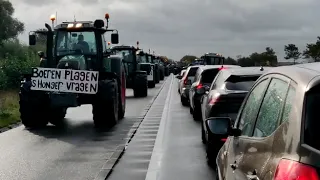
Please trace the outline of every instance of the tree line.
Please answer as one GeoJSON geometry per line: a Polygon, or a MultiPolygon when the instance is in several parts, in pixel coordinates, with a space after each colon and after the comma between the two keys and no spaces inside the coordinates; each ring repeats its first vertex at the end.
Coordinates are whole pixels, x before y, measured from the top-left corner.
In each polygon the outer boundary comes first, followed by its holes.
{"type": "Polygon", "coordinates": [[[24,23],[13,17],[14,9],[12,3],[6,0],[0,0],[0,17],[1,21],[0,26],[0,91],[7,90],[17,89],[19,87],[22,74],[28,72],[32,66],[35,66],[39,64],[39,58],[37,54],[37,50],[43,50],[43,48],[40,44],[34,47],[30,47],[21,43],[18,39],[17,36],[22,33],[25,29],[24,23]]]}
{"type": "MultiPolygon", "coordinates": [[[[266,47],[264,51],[259,53],[257,52],[252,53],[251,55],[247,56],[238,55],[235,59],[230,57],[226,57],[224,64],[239,65],[244,67],[251,66],[278,66],[278,58],[274,50],[270,47],[266,47]]],[[[292,61],[294,65],[295,64],[298,63],[297,60],[302,59],[308,59],[315,62],[320,62],[320,36],[318,36],[315,43],[307,43],[306,46],[305,50],[301,51],[299,49],[295,44],[289,44],[284,46],[285,57],[285,60],[292,61]]],[[[180,59],[180,63],[184,64],[185,65],[189,64],[196,59],[199,59],[199,57],[192,55],[185,55],[180,59]]]]}

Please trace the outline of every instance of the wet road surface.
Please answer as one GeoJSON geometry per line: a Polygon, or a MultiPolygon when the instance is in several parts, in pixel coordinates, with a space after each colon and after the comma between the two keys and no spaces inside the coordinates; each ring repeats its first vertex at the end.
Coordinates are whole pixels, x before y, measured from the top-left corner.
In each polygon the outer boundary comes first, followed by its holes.
{"type": "Polygon", "coordinates": [[[147,112],[163,84],[163,80],[155,88],[149,89],[148,97],[144,98],[133,98],[133,90],[127,89],[127,101],[125,118],[119,122],[117,126],[106,132],[99,132],[94,129],[91,110],[91,106],[89,105],[69,109],[66,118],[66,127],[62,128],[57,128],[53,126],[49,126],[41,130],[26,130],[23,125],[0,134],[0,180],[56,180],[76,180],[99,179],[106,176],[108,172],[103,170],[106,166],[114,165],[114,160],[119,156],[127,141],[133,134],[147,112]],[[107,161],[113,158],[113,161],[107,161]]]}
{"type": "Polygon", "coordinates": [[[201,141],[201,135],[200,122],[195,122],[189,112],[189,108],[181,106],[179,94],[177,92],[177,79],[174,78],[170,84],[166,84],[141,124],[135,135],[132,139],[125,152],[113,169],[111,175],[106,179],[111,180],[169,180],[215,180],[215,172],[207,164],[204,146],[201,141]]]}

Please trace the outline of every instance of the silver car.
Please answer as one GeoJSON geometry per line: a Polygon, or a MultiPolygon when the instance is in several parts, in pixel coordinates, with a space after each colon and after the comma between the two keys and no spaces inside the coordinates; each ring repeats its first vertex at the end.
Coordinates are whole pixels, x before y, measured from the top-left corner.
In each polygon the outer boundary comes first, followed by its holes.
{"type": "Polygon", "coordinates": [[[179,87],[180,91],[181,102],[183,106],[189,106],[189,90],[193,82],[197,71],[200,66],[204,66],[202,65],[195,65],[197,66],[192,66],[188,67],[184,75],[181,79],[179,83],[179,87]]]}

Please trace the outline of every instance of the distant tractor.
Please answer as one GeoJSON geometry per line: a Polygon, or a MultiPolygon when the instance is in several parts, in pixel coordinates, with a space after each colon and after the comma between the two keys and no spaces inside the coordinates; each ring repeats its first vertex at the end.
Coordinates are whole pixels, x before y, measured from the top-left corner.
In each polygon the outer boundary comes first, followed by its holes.
{"type": "Polygon", "coordinates": [[[153,66],[154,72],[154,76],[155,84],[159,83],[160,81],[160,73],[159,64],[156,62],[155,57],[155,56],[151,54],[147,54],[147,60],[149,64],[150,62],[153,66]]]}
{"type": "Polygon", "coordinates": [[[225,58],[220,54],[216,53],[207,53],[202,56],[201,57],[197,62],[197,64],[214,65],[223,65],[224,63],[225,58]]]}
{"type": "Polygon", "coordinates": [[[126,79],[128,88],[132,88],[134,92],[134,96],[137,97],[146,97],[148,94],[148,74],[150,74],[152,68],[150,63],[145,63],[141,64],[142,58],[146,59],[145,54],[139,49],[133,46],[129,46],[124,45],[120,46],[116,46],[112,47],[112,54],[116,54],[122,57],[125,68],[127,73],[126,79]]]}
{"type": "Polygon", "coordinates": [[[96,127],[103,128],[111,127],[118,123],[118,119],[124,118],[126,100],[125,96],[126,82],[126,75],[124,65],[119,56],[110,55],[107,51],[104,36],[105,32],[117,32],[111,34],[111,40],[112,44],[118,44],[119,40],[118,30],[113,30],[108,28],[109,14],[105,14],[107,25],[100,19],[93,21],[84,21],[64,22],[53,28],[49,25],[45,23],[46,31],[33,31],[29,33],[29,45],[36,45],[36,34],[41,34],[47,36],[46,53],[38,52],[41,59],[40,66],[32,68],[31,74],[26,74],[21,82],[21,86],[19,94],[20,98],[20,111],[22,123],[27,127],[32,128],[46,126],[49,122],[55,125],[60,125],[66,114],[67,108],[80,106],[84,104],[92,104],[93,121],[96,127]]]}

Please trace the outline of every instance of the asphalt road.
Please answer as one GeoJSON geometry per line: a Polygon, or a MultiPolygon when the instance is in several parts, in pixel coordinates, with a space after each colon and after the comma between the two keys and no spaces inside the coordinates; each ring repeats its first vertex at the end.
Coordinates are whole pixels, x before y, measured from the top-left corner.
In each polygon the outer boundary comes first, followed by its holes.
{"type": "Polygon", "coordinates": [[[215,180],[215,172],[207,165],[206,160],[205,148],[201,141],[201,130],[200,122],[195,122],[189,112],[189,107],[183,107],[180,102],[180,97],[177,91],[177,79],[174,79],[169,86],[166,84],[156,100],[140,126],[121,159],[116,165],[107,180],[180,180],[215,180]]]}
{"type": "Polygon", "coordinates": [[[92,119],[91,106],[88,105],[69,109],[66,118],[66,127],[62,128],[58,128],[51,126],[41,130],[28,130],[21,126],[5,132],[0,133],[0,179],[3,180],[58,180],[78,180],[95,179],[108,160],[119,153],[119,151],[132,133],[132,129],[139,124],[149,108],[151,102],[158,93],[163,82],[156,85],[156,88],[150,89],[148,97],[136,99],[132,97],[133,93],[131,89],[127,89],[127,101],[125,118],[119,122],[117,126],[106,132],[99,132],[94,128],[92,119]]]}

